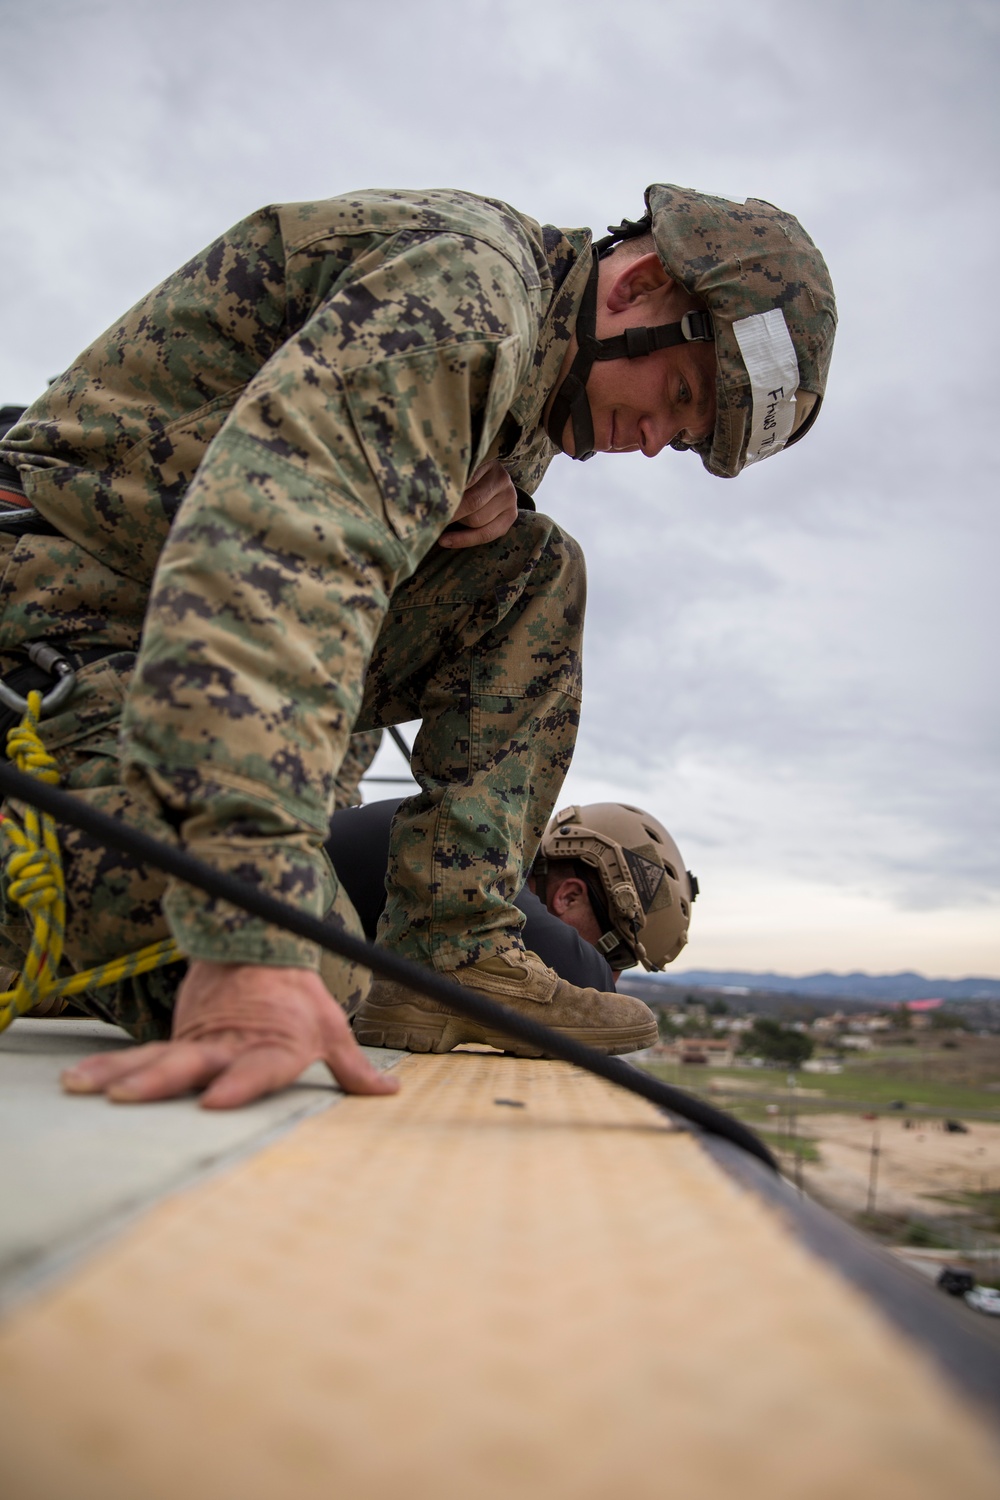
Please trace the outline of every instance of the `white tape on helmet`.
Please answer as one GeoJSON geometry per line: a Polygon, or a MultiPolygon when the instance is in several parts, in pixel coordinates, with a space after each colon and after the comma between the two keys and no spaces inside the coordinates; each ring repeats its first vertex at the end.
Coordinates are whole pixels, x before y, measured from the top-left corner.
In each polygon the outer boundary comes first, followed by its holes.
{"type": "Polygon", "coordinates": [[[793,431],[795,412],[795,395],[799,381],[798,361],[784,315],[779,307],[733,322],[733,330],[751,382],[753,409],[752,425],[745,461],[748,465],[780,451],[793,431]]]}

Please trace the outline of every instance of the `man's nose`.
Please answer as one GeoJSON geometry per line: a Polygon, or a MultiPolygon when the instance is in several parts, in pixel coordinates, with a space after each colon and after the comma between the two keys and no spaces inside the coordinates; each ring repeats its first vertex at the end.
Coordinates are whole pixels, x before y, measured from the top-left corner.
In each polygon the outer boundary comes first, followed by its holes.
{"type": "Polygon", "coordinates": [[[684,430],[684,422],[671,414],[663,413],[640,423],[640,447],[645,457],[654,458],[684,430]]]}
{"type": "Polygon", "coordinates": [[[642,436],[641,447],[645,457],[655,457],[667,446],[679,439],[684,445],[693,447],[703,443],[714,429],[714,414],[693,422],[687,414],[679,417],[671,414],[655,418],[640,426],[642,436]]]}

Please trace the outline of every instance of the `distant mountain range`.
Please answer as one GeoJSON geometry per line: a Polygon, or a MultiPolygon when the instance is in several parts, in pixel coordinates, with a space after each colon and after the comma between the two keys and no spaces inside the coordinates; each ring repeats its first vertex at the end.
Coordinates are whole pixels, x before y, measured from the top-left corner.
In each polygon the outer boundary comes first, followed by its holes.
{"type": "Polygon", "coordinates": [[[825,972],[796,977],[774,973],[693,969],[678,973],[670,972],[642,976],[648,980],[672,985],[714,989],[737,988],[753,992],[788,993],[811,997],[839,998],[888,1002],[935,998],[950,1000],[1000,1000],[1000,979],[972,977],[957,980],[927,978],[913,971],[887,975],[873,975],[863,972],[840,974],[825,972]]]}

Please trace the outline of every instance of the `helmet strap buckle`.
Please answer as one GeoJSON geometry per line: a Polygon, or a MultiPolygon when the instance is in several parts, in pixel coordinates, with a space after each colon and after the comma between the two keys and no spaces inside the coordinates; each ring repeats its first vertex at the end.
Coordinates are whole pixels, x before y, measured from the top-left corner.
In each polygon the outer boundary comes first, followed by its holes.
{"type": "Polygon", "coordinates": [[[683,314],[680,320],[680,328],[685,340],[692,342],[709,342],[714,341],[714,327],[711,315],[706,309],[693,309],[683,314]]]}

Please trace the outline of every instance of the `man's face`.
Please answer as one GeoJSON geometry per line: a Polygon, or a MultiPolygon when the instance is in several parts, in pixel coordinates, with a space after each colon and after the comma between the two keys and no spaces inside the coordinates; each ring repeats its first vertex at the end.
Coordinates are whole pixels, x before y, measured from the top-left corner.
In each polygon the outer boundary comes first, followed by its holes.
{"type": "MultiPolygon", "coordinates": [[[[702,442],[713,430],[716,411],[715,385],[716,357],[713,343],[691,342],[637,358],[595,362],[587,383],[597,452],[640,451],[651,458],[679,437],[689,443],[702,442]]],[[[664,272],[656,254],[631,259],[614,255],[601,264],[596,334],[600,338],[617,336],[630,326],[674,323],[699,304],[664,272]]],[[[571,421],[567,422],[562,438],[564,450],[572,456],[575,448],[571,421]]],[[[564,376],[576,352],[575,339],[562,368],[564,376]]]]}

